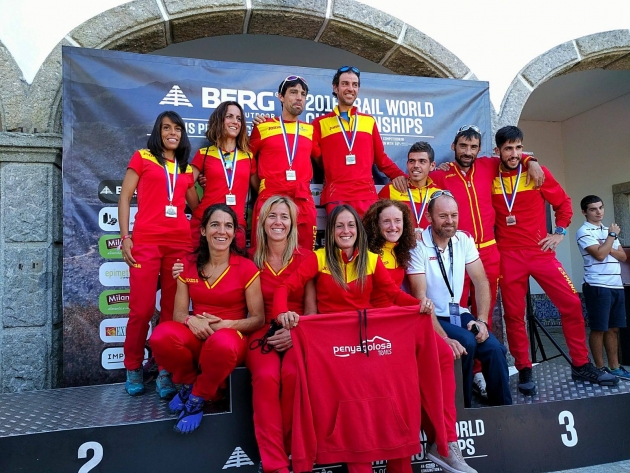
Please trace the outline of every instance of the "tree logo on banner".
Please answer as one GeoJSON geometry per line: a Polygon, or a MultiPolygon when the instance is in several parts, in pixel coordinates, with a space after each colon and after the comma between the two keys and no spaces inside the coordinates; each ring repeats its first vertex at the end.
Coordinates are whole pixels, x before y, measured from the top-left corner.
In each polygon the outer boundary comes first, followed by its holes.
{"type": "Polygon", "coordinates": [[[254,464],[252,461],[240,447],[236,447],[226,463],[225,464],[222,469],[245,466],[249,465],[253,466],[254,464]]]}
{"type": "Polygon", "coordinates": [[[159,104],[162,105],[185,106],[189,107],[193,107],[193,106],[182,91],[178,85],[174,85],[171,89],[162,100],[159,104]]]}

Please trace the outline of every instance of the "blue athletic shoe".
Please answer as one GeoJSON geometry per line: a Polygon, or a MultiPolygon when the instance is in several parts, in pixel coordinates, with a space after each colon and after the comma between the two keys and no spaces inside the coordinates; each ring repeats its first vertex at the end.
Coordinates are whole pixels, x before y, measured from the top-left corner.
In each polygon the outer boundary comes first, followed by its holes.
{"type": "Polygon", "coordinates": [[[621,379],[628,380],[630,380],[630,371],[629,373],[623,366],[619,365],[619,367],[613,370],[608,368],[603,368],[605,371],[621,379]]]}
{"type": "Polygon", "coordinates": [[[203,417],[203,409],[205,401],[203,398],[190,394],[182,412],[179,415],[177,424],[174,428],[175,432],[182,434],[186,434],[191,433],[199,427],[203,417]]]}
{"type": "Polygon", "coordinates": [[[143,376],[143,372],[142,367],[135,370],[126,370],[126,378],[125,389],[128,394],[132,396],[136,396],[141,395],[144,391],[143,376]]]}
{"type": "Polygon", "coordinates": [[[169,400],[173,398],[177,392],[177,390],[171,379],[171,374],[164,370],[160,370],[158,376],[156,380],[156,389],[161,399],[169,400]]]}
{"type": "Polygon", "coordinates": [[[169,403],[169,409],[174,413],[178,414],[183,411],[192,391],[192,385],[188,385],[184,384],[181,389],[173,398],[169,403]]]}

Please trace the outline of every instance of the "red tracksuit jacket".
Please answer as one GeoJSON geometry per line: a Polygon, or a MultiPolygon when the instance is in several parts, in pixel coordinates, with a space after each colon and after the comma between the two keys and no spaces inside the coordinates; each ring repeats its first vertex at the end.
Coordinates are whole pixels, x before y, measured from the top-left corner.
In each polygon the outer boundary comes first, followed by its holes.
{"type": "Polygon", "coordinates": [[[298,361],[298,377],[296,383],[291,454],[295,473],[311,471],[314,463],[323,464],[342,462],[367,462],[411,456],[420,452],[420,418],[421,406],[425,408],[433,425],[438,426],[436,437],[440,452],[446,453],[446,436],[444,427],[441,379],[434,333],[430,316],[417,314],[417,307],[362,310],[324,315],[313,315],[301,319],[298,327],[292,329],[292,338],[298,361]],[[368,351],[369,357],[361,351],[361,347],[368,351]]]}

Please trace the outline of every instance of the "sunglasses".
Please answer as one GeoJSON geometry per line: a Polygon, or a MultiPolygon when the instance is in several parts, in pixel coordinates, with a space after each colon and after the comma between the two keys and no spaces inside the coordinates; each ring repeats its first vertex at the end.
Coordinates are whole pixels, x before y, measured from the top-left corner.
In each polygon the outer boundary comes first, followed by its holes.
{"type": "Polygon", "coordinates": [[[353,66],[343,66],[339,68],[337,72],[340,73],[344,73],[350,71],[357,75],[358,76],[360,76],[360,70],[357,68],[353,66]]]}
{"type": "Polygon", "coordinates": [[[446,190],[441,190],[434,192],[431,196],[430,201],[432,201],[444,195],[454,198],[453,194],[450,191],[446,190]]]}
{"type": "Polygon", "coordinates": [[[458,133],[464,132],[468,130],[472,130],[478,133],[480,133],[480,130],[478,126],[474,125],[465,125],[460,128],[459,127],[458,133]]]}
{"type": "Polygon", "coordinates": [[[307,81],[302,77],[297,75],[289,75],[291,76],[287,76],[281,84],[279,90],[280,91],[282,91],[284,86],[286,82],[300,81],[302,82],[308,87],[307,81]]]}

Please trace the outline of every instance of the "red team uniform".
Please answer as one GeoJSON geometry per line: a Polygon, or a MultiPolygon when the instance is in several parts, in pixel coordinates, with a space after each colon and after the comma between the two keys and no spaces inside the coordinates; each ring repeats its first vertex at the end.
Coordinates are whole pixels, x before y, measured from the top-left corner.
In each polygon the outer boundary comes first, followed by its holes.
{"type": "Polygon", "coordinates": [[[169,203],[165,169],[148,150],[143,149],[135,152],[129,163],[128,168],[136,172],[139,177],[137,188],[138,211],[135,217],[132,254],[136,262],[129,270],[130,276],[130,285],[129,318],[124,348],[126,369],[135,370],[141,366],[144,356],[144,350],[150,321],[155,311],[155,294],[159,276],[161,289],[161,309],[160,318],[162,322],[172,320],[176,283],[171,274],[171,269],[176,260],[185,258],[191,249],[189,226],[185,213],[186,193],[194,184],[192,168],[188,165],[185,173],[177,172],[177,178],[175,182],[176,163],[167,160],[168,180],[175,183],[172,204],[177,210],[176,218],[166,217],[165,210],[169,203]]]}
{"type": "Polygon", "coordinates": [[[313,139],[313,158],[322,158],[325,180],[320,201],[329,214],[335,206],[345,203],[351,205],[362,218],[370,205],[377,200],[377,196],[372,175],[373,163],[390,179],[406,175],[386,154],[375,120],[372,116],[358,112],[357,108],[353,107],[348,111],[350,122],[340,117],[338,107],[331,112],[316,118],[313,123],[314,132],[313,139]],[[355,129],[356,133],[353,143],[352,141],[355,129]],[[352,143],[349,151],[348,142],[352,143]]]}
{"type": "Polygon", "coordinates": [[[523,169],[519,177],[519,170],[498,173],[498,164],[493,181],[492,200],[496,214],[496,232],[501,258],[501,292],[511,295],[503,299],[507,337],[511,353],[515,359],[515,365],[518,370],[532,366],[528,352],[529,345],[524,319],[526,297],[529,275],[536,280],[560,312],[563,331],[573,365],[580,366],[588,363],[588,353],[585,342],[585,326],[580,299],[569,277],[556,257],[554,251],[542,251],[538,242],[547,237],[545,200],[551,204],[555,213],[556,226],[568,228],[572,215],[571,200],[550,172],[544,166],[545,181],[540,189],[535,189],[533,181],[526,185],[526,173],[523,169]],[[517,188],[511,213],[509,212],[504,198],[501,180],[509,202],[517,188]],[[516,219],[514,224],[508,224],[508,215],[516,219]]]}
{"type": "Polygon", "coordinates": [[[255,164],[252,158],[252,154],[237,149],[237,162],[234,162],[234,153],[223,152],[227,165],[225,169],[219,150],[215,145],[200,149],[196,154],[190,164],[196,168],[208,179],[201,202],[193,212],[190,222],[190,232],[195,246],[199,244],[201,219],[206,208],[213,204],[220,203],[228,204],[236,213],[238,218],[238,227],[235,237],[239,248],[245,248],[246,242],[245,230],[246,228],[245,209],[249,187],[250,177],[255,169],[255,164]],[[225,199],[231,193],[235,199],[235,205],[229,204],[225,199]],[[228,187],[228,179],[233,182],[231,192],[228,187]]]}
{"type": "MultiPolygon", "coordinates": [[[[291,198],[297,206],[298,213],[297,217],[298,241],[300,246],[310,250],[314,248],[316,229],[316,211],[310,188],[310,184],[313,176],[311,157],[313,133],[313,125],[300,121],[297,148],[294,156],[293,153],[296,135],[296,122],[283,122],[286,130],[286,144],[281,122],[276,118],[270,118],[254,128],[250,137],[250,148],[255,159],[253,173],[257,172],[260,179],[259,193],[254,209],[252,221],[252,230],[257,228],[257,221],[262,206],[267,199],[275,195],[282,195],[291,198]],[[287,150],[294,158],[290,165],[287,150]]],[[[253,230],[251,236],[251,246],[254,250],[256,246],[256,232],[253,230]]]]}
{"type": "Polygon", "coordinates": [[[410,184],[407,192],[402,193],[395,189],[393,185],[389,184],[383,187],[377,196],[382,199],[388,199],[402,202],[410,208],[414,217],[414,229],[420,231],[426,228],[429,224],[424,213],[428,210],[428,203],[432,195],[440,189],[431,178],[427,178],[427,184],[420,189],[410,184]]]}
{"type": "MultiPolygon", "coordinates": [[[[456,409],[454,404],[456,387],[454,375],[454,364],[453,351],[441,337],[440,338],[434,330],[436,347],[438,352],[442,383],[445,428],[447,442],[457,441],[458,437],[455,429],[456,421],[456,409]]],[[[382,251],[381,259],[393,282],[399,287],[402,285],[405,275],[405,267],[399,266],[394,251],[395,243],[385,242],[382,251]]],[[[379,291],[372,292],[371,303],[374,308],[383,308],[392,306],[391,302],[379,291]]],[[[436,433],[432,425],[426,412],[423,407],[422,414],[422,424],[423,428],[427,434],[428,439],[435,439],[436,433]]]]}
{"type": "MultiPolygon", "coordinates": [[[[293,410],[293,402],[296,373],[295,350],[291,348],[281,353],[274,350],[264,354],[259,347],[249,348],[246,363],[252,374],[254,421],[255,433],[261,456],[264,472],[288,473],[289,460],[286,452],[290,451],[293,410]]],[[[311,251],[297,250],[286,266],[276,273],[265,261],[265,266],[260,272],[261,286],[265,307],[265,325],[260,329],[249,336],[250,342],[261,338],[268,331],[273,315],[273,300],[276,287],[292,275],[311,251]]],[[[289,309],[299,314],[304,314],[304,287],[302,286],[290,294],[288,301],[289,309]]]]}
{"type": "MultiPolygon", "coordinates": [[[[220,396],[218,389],[236,366],[243,363],[247,350],[247,337],[237,330],[226,328],[218,330],[205,340],[198,339],[187,326],[182,323],[172,321],[158,325],[152,336],[150,342],[156,361],[172,374],[173,382],[179,384],[194,384],[192,394],[207,400],[217,400],[220,396]]],[[[237,320],[246,318],[248,311],[246,302],[245,291],[259,275],[259,271],[251,260],[231,253],[228,267],[211,285],[199,276],[194,255],[187,258],[182,272],[178,279],[187,285],[193,305],[193,314],[209,313],[225,320],[237,320]]]]}

